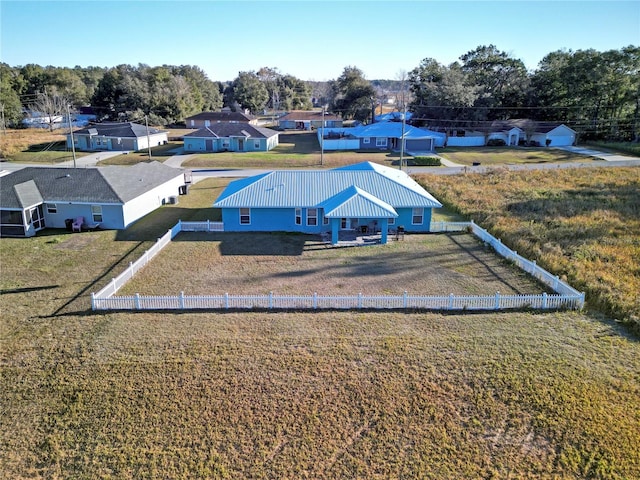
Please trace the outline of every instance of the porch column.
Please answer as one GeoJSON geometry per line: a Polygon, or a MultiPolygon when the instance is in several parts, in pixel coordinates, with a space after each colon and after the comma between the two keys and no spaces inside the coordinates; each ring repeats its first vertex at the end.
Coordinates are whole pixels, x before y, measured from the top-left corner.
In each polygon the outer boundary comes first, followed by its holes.
{"type": "Polygon", "coordinates": [[[381,244],[386,244],[388,240],[388,219],[386,218],[382,218],[381,221],[381,244]]]}
{"type": "Polygon", "coordinates": [[[335,244],[339,243],[338,242],[340,223],[340,218],[331,218],[331,243],[335,245],[335,244]]]}

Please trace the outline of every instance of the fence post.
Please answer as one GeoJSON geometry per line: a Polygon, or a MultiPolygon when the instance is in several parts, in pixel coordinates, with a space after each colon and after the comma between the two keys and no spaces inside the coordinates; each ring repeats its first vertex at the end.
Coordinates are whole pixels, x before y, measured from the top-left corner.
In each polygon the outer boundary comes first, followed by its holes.
{"type": "Polygon", "coordinates": [[[92,292],[91,295],[91,306],[92,310],[96,310],[95,293],[92,292]]]}
{"type": "Polygon", "coordinates": [[[580,302],[579,309],[582,310],[584,306],[585,300],[585,292],[582,292],[580,295],[580,302]]]}
{"type": "Polygon", "coordinates": [[[495,301],[495,308],[497,311],[500,307],[500,292],[496,292],[495,301]]]}
{"type": "Polygon", "coordinates": [[[316,309],[317,309],[317,294],[318,293],[314,292],[313,297],[313,308],[316,309]]]}
{"type": "Polygon", "coordinates": [[[449,310],[453,310],[454,298],[454,294],[452,293],[450,293],[449,298],[449,310]]]}
{"type": "Polygon", "coordinates": [[[273,308],[273,292],[269,292],[268,303],[268,308],[271,309],[273,308]]]}
{"type": "Polygon", "coordinates": [[[404,291],[403,296],[403,308],[406,309],[408,304],[408,295],[407,291],[404,291]]]}
{"type": "Polygon", "coordinates": [[[224,294],[224,299],[225,309],[228,309],[229,307],[229,294],[227,293],[224,294]]]}
{"type": "Polygon", "coordinates": [[[140,295],[137,293],[136,293],[134,298],[135,308],[137,310],[141,309],[140,308],[140,295]]]}
{"type": "Polygon", "coordinates": [[[361,309],[362,307],[362,293],[358,293],[358,309],[361,309]]]}
{"type": "Polygon", "coordinates": [[[178,221],[179,230],[177,231],[181,232],[182,230],[182,222],[180,218],[178,221]]]}
{"type": "Polygon", "coordinates": [[[547,293],[545,292],[543,292],[542,297],[542,309],[547,309],[547,293]]]}
{"type": "Polygon", "coordinates": [[[116,279],[114,278],[112,278],[112,284],[113,292],[109,297],[113,295],[117,292],[116,279]]]}
{"type": "Polygon", "coordinates": [[[559,277],[557,276],[555,276],[553,286],[554,291],[558,292],[559,277]]]}
{"type": "Polygon", "coordinates": [[[184,301],[184,292],[182,291],[180,292],[179,301],[179,305],[180,309],[184,310],[185,306],[184,301]]]}
{"type": "Polygon", "coordinates": [[[211,231],[210,226],[210,221],[211,220],[207,219],[207,232],[210,232],[211,231]]]}

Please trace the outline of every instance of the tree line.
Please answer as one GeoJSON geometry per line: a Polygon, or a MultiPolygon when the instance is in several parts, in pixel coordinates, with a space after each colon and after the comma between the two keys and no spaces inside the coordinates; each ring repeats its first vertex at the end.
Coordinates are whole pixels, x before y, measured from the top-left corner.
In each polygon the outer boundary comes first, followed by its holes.
{"type": "Polygon", "coordinates": [[[212,80],[197,66],[184,65],[178,66],[119,65],[111,68],[42,66],[31,64],[15,67],[0,62],[0,111],[4,125],[19,126],[26,110],[35,110],[49,116],[64,115],[67,107],[91,106],[100,120],[139,121],[146,117],[151,125],[175,124],[198,112],[218,110],[223,106],[258,113],[266,109],[278,111],[301,110],[320,105],[344,118],[368,122],[381,102],[382,91],[394,92],[396,109],[413,113],[412,122],[418,125],[451,130],[461,127],[483,129],[493,121],[519,118],[564,123],[578,131],[582,137],[638,141],[640,125],[640,47],[632,46],[601,52],[592,49],[573,51],[560,50],[546,55],[534,71],[528,71],[522,61],[492,45],[483,45],[460,56],[458,61],[445,66],[432,58],[426,58],[409,72],[401,71],[396,79],[369,81],[357,66],[346,66],[339,78],[326,82],[307,82],[269,67],[239,73],[233,81],[224,83],[212,80]]]}

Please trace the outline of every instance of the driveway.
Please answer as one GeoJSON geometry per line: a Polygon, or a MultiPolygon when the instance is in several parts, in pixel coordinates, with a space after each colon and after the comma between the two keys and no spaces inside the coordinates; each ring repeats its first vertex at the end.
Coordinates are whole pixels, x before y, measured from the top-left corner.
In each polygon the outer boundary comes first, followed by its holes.
{"type": "Polygon", "coordinates": [[[578,154],[590,156],[599,159],[609,162],[632,161],[640,161],[640,157],[633,157],[635,156],[608,153],[589,148],[584,147],[572,146],[559,146],[554,148],[578,154]]]}

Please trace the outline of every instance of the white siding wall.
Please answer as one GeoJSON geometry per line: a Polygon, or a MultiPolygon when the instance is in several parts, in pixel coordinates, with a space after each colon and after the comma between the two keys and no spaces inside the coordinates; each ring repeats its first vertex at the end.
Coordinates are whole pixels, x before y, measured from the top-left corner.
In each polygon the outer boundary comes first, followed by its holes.
{"type": "Polygon", "coordinates": [[[129,225],[162,205],[162,200],[172,196],[178,196],[179,192],[179,187],[184,184],[184,176],[180,175],[168,182],[151,190],[140,196],[128,202],[123,206],[124,224],[125,229],[129,225]]]}

